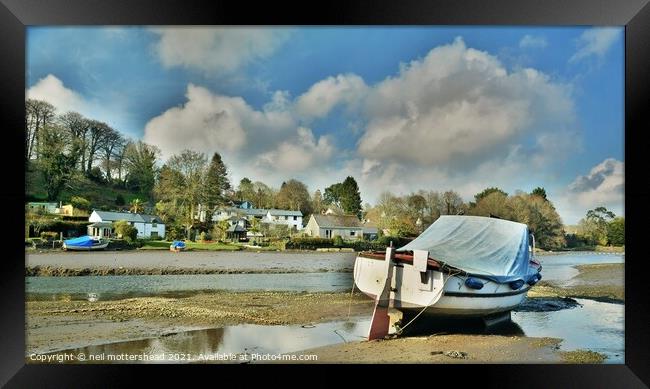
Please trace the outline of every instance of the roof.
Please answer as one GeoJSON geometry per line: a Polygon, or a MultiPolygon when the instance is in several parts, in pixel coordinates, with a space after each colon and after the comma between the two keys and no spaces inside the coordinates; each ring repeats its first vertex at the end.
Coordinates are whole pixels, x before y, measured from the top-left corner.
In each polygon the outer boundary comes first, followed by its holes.
{"type": "Polygon", "coordinates": [[[104,228],[111,228],[113,227],[112,223],[108,222],[98,222],[88,225],[89,227],[104,228]]]}
{"type": "Polygon", "coordinates": [[[27,204],[32,205],[43,205],[59,207],[59,203],[55,202],[30,202],[27,204]]]}
{"type": "Polygon", "coordinates": [[[247,230],[243,227],[242,227],[238,224],[234,224],[236,225],[233,225],[226,230],[228,232],[246,232],[247,230]]]}
{"type": "Polygon", "coordinates": [[[124,212],[119,212],[99,211],[95,210],[94,212],[104,221],[114,221],[125,220],[131,222],[154,223],[162,223],[162,220],[158,216],[124,212]]]}
{"type": "Polygon", "coordinates": [[[283,215],[292,216],[302,216],[302,212],[300,211],[286,210],[273,209],[269,209],[268,212],[273,216],[283,215]]]}
{"type": "Polygon", "coordinates": [[[363,226],[357,217],[353,215],[323,215],[311,214],[318,226],[322,228],[349,228],[362,229],[363,226]]]}

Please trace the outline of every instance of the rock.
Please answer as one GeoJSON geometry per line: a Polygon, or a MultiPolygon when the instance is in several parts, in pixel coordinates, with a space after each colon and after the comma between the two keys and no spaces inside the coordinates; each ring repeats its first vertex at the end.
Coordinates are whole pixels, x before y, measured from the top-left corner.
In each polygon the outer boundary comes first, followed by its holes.
{"type": "Polygon", "coordinates": [[[459,359],[466,359],[467,357],[467,353],[465,352],[455,350],[451,350],[451,351],[444,352],[444,356],[445,355],[452,358],[459,359]]]}

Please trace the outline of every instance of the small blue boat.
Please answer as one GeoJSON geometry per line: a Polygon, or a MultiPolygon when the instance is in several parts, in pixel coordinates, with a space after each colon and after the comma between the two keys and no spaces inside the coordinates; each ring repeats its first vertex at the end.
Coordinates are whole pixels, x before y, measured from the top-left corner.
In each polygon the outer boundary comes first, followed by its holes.
{"type": "Polygon", "coordinates": [[[185,242],[176,240],[172,242],[172,243],[170,246],[170,250],[173,251],[179,251],[184,250],[186,249],[186,245],[185,242]]]}
{"type": "Polygon", "coordinates": [[[72,250],[85,251],[105,249],[108,245],[109,241],[98,238],[92,237],[87,235],[81,237],[65,240],[62,247],[63,251],[72,250]]]}

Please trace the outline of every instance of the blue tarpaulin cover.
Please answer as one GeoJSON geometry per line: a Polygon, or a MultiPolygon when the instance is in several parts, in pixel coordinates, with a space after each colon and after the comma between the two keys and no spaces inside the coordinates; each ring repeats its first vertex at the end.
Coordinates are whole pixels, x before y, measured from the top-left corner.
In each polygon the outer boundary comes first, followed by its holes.
{"type": "Polygon", "coordinates": [[[525,224],[499,219],[475,216],[465,216],[443,215],[418,237],[396,251],[427,250],[431,258],[462,270],[473,275],[478,275],[499,282],[508,282],[518,280],[528,280],[531,275],[529,268],[530,255],[529,250],[529,232],[525,224]]]}
{"type": "Polygon", "coordinates": [[[65,240],[65,245],[70,246],[92,247],[92,246],[95,241],[92,237],[85,235],[87,236],[82,236],[80,237],[67,240],[65,240]]]}
{"type": "Polygon", "coordinates": [[[172,248],[185,248],[186,246],[184,242],[182,241],[173,241],[171,245],[172,248]]]}

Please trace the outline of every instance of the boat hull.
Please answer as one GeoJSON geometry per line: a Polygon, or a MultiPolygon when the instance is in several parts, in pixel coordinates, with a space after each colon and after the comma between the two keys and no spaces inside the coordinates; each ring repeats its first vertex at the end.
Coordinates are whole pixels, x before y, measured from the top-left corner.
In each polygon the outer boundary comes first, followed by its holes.
{"type": "Polygon", "coordinates": [[[108,242],[97,245],[89,246],[83,246],[67,245],[64,243],[62,249],[68,251],[86,251],[101,250],[105,249],[108,245],[109,244],[108,242]]]}
{"type": "MultiPolygon", "coordinates": [[[[391,306],[402,311],[406,314],[415,312],[419,313],[425,307],[424,315],[431,316],[464,317],[482,317],[509,311],[516,307],[523,302],[530,287],[525,284],[518,290],[512,290],[508,284],[499,284],[495,282],[485,280],[483,288],[479,290],[468,288],[465,284],[465,277],[458,275],[452,275],[428,268],[424,276],[411,263],[397,263],[392,269],[390,300],[391,306]]],[[[354,275],[355,283],[360,290],[374,299],[383,289],[385,277],[385,266],[382,260],[358,256],[355,262],[354,275]]]]}

